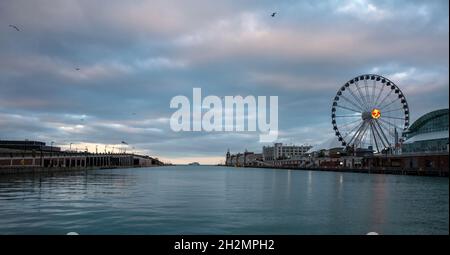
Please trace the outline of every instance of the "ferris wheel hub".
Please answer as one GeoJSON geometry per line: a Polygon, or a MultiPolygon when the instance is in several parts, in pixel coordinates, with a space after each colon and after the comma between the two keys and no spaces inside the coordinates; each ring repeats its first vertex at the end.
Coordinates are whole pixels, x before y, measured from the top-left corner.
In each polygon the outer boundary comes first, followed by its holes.
{"type": "Polygon", "coordinates": [[[371,119],[372,117],[372,116],[371,112],[363,112],[361,116],[362,120],[366,121],[371,119]]]}

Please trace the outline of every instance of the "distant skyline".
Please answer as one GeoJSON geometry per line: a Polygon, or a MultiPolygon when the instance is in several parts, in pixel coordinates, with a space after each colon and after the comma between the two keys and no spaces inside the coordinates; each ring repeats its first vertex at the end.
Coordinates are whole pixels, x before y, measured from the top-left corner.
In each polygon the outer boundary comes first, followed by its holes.
{"type": "Polygon", "coordinates": [[[279,142],[317,145],[333,137],[330,115],[332,99],[341,85],[359,74],[374,73],[387,77],[399,86],[408,100],[412,121],[429,111],[449,107],[449,1],[371,1],[367,0],[341,1],[270,1],[264,0],[232,1],[117,1],[63,0],[59,1],[41,0],[36,1],[4,0],[0,2],[0,139],[42,140],[68,149],[71,142],[73,148],[104,151],[104,146],[119,146],[175,163],[218,163],[223,160],[226,151],[260,151],[265,144],[259,142],[259,132],[222,133],[194,132],[174,132],[170,129],[169,120],[174,110],[169,107],[171,98],[178,95],[192,96],[192,88],[199,87],[206,95],[229,96],[279,96],[279,142]]]}

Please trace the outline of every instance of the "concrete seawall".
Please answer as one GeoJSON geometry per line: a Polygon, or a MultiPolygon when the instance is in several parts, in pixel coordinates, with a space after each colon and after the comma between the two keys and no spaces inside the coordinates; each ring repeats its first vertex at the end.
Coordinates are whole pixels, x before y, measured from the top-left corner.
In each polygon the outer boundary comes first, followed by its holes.
{"type": "MultiPolygon", "coordinates": [[[[388,168],[372,168],[368,169],[364,168],[340,168],[326,167],[316,168],[318,167],[312,168],[304,168],[288,166],[243,166],[235,168],[266,168],[270,169],[291,170],[316,171],[344,172],[360,173],[373,174],[385,174],[404,175],[427,176],[432,176],[449,177],[449,171],[440,169],[439,170],[435,169],[432,170],[428,169],[410,169],[388,168]]],[[[236,167],[234,166],[227,166],[230,167],[236,167]]]]}
{"type": "Polygon", "coordinates": [[[0,175],[10,174],[35,173],[73,172],[97,169],[130,168],[159,166],[164,164],[156,159],[147,156],[132,154],[111,154],[101,153],[97,154],[87,153],[70,153],[66,152],[50,153],[46,152],[41,154],[31,153],[6,153],[0,154],[0,175]]]}
{"type": "MultiPolygon", "coordinates": [[[[0,176],[5,175],[31,174],[39,174],[44,173],[42,174],[53,173],[63,173],[82,172],[91,170],[104,169],[128,168],[130,168],[153,167],[151,166],[120,166],[98,167],[80,167],[74,168],[58,167],[54,167],[48,168],[50,167],[23,166],[19,166],[21,167],[16,167],[0,168],[0,176]]],[[[156,167],[158,165],[152,165],[156,167]]]]}

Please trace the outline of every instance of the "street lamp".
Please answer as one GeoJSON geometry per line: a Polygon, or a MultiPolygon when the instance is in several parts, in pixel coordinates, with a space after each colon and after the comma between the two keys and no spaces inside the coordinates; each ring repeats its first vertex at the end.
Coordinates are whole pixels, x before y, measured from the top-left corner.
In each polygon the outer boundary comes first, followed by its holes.
{"type": "Polygon", "coordinates": [[[69,151],[71,151],[71,147],[73,143],[70,143],[69,147],[69,151]]]}

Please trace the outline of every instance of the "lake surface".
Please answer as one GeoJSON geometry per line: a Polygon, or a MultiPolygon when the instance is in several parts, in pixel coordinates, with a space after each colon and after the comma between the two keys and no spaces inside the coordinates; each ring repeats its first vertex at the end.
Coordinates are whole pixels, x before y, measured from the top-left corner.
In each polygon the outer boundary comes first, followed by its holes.
{"type": "Polygon", "coordinates": [[[83,234],[364,234],[373,231],[383,234],[449,234],[449,178],[306,171],[242,168],[233,168],[210,166],[174,166],[130,169],[96,170],[77,173],[34,176],[0,176],[0,234],[64,234],[73,231],[83,234]]]}

